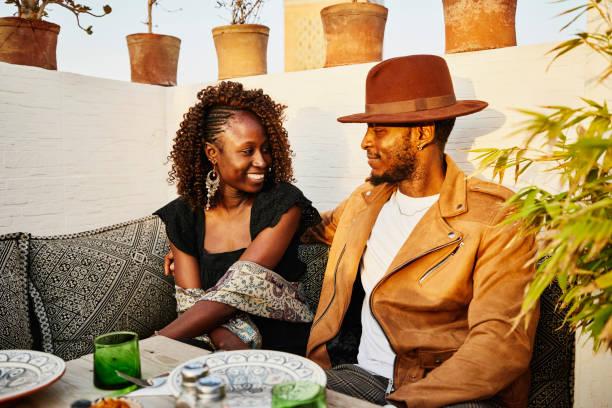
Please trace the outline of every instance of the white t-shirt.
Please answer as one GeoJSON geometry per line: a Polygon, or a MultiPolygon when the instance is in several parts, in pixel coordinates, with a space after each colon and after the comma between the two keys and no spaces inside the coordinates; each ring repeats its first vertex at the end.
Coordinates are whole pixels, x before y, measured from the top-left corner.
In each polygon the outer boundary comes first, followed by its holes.
{"type": "Polygon", "coordinates": [[[367,247],[361,260],[360,273],[365,295],[361,313],[362,331],[358,355],[358,365],[363,368],[375,374],[389,378],[393,378],[393,367],[395,356],[383,331],[372,315],[370,308],[370,295],[373,289],[385,274],[391,263],[400,249],[424,214],[439,199],[439,194],[426,197],[413,198],[396,191],[382,208],[379,214],[367,243],[367,247]]]}

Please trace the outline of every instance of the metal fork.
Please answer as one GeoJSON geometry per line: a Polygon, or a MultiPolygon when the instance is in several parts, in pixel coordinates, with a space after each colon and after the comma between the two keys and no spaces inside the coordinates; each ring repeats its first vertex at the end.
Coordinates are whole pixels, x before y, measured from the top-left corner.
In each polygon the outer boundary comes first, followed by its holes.
{"type": "Polygon", "coordinates": [[[115,370],[116,375],[134,384],[144,388],[149,387],[157,387],[162,385],[166,382],[167,378],[166,377],[170,374],[167,372],[163,373],[153,377],[147,379],[143,379],[131,376],[118,370],[115,370]]]}

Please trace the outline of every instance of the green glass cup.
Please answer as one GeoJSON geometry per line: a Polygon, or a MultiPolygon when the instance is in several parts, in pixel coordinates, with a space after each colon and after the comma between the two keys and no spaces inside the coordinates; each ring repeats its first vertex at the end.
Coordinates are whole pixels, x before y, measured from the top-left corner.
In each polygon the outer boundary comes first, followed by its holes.
{"type": "Polygon", "coordinates": [[[272,408],[327,408],[325,387],[310,381],[298,381],[275,385],[272,389],[272,408]]]}
{"type": "Polygon", "coordinates": [[[137,333],[131,332],[113,332],[96,337],[94,341],[94,385],[98,388],[107,390],[120,389],[130,385],[130,383],[116,374],[116,371],[120,371],[131,376],[140,378],[141,374],[141,369],[139,352],[138,337],[137,333]]]}

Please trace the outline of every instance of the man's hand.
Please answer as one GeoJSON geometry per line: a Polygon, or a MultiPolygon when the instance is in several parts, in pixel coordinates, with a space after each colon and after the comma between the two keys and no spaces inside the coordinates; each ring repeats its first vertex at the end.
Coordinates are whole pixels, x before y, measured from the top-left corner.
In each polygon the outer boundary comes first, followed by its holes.
{"type": "Polygon", "coordinates": [[[171,275],[174,276],[174,255],[173,253],[170,249],[169,251],[164,257],[164,275],[167,276],[171,275]]]}

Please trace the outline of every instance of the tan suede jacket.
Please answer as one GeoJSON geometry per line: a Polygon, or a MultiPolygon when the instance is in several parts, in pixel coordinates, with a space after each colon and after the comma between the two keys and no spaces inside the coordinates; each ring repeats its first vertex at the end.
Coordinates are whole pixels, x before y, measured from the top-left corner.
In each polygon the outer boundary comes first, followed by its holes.
{"type": "MultiPolygon", "coordinates": [[[[533,275],[533,263],[528,266],[534,255],[534,240],[517,237],[516,226],[497,225],[508,214],[503,202],[513,193],[502,186],[472,178],[468,179],[447,155],[447,171],[438,202],[428,210],[401,248],[384,276],[371,293],[370,305],[373,315],[382,328],[396,354],[393,379],[395,389],[387,398],[392,401],[405,402],[409,408],[437,407],[459,402],[497,397],[507,407],[526,407],[529,384],[529,367],[539,310],[534,311],[527,328],[523,323],[512,331],[513,319],[519,312],[525,289],[533,275]]],[[[397,186],[385,184],[375,187],[365,183],[336,209],[325,216],[323,223],[308,233],[309,237],[332,245],[324,278],[323,286],[307,349],[307,356],[325,368],[329,368],[331,364],[326,345],[338,334],[349,304],[353,287],[368,238],[381,208],[397,186]]]]}

